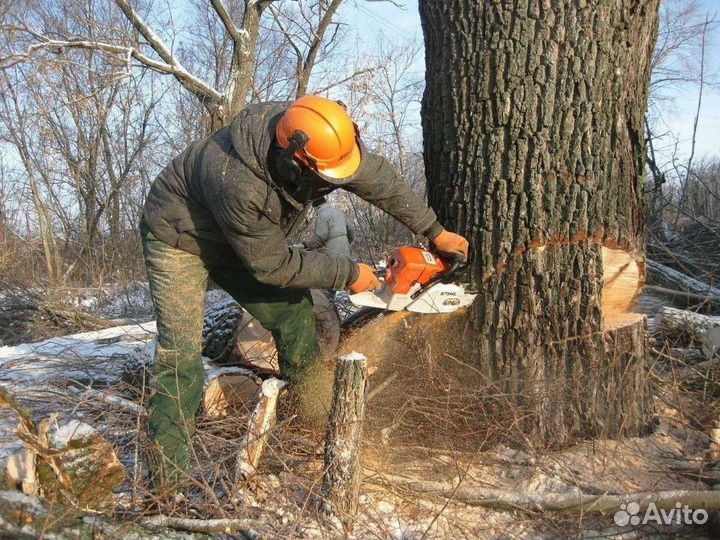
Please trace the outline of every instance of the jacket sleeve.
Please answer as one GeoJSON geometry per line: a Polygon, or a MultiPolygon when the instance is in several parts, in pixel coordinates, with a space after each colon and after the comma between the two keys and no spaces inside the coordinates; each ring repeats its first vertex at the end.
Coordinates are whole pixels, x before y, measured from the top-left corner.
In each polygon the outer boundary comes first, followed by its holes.
{"type": "Polygon", "coordinates": [[[262,283],[280,287],[342,289],[355,280],[358,272],[357,265],[348,258],[340,257],[333,257],[317,252],[312,252],[289,247],[285,235],[280,227],[269,219],[255,204],[252,197],[244,197],[230,194],[217,200],[218,213],[216,217],[227,240],[254,277],[262,283]]]}
{"type": "Polygon", "coordinates": [[[355,240],[356,232],[355,226],[351,220],[347,219],[347,215],[345,218],[346,231],[347,237],[349,244],[353,244],[355,240]]]}
{"type": "Polygon", "coordinates": [[[315,235],[315,245],[316,243],[318,248],[326,245],[329,239],[329,234],[330,230],[328,217],[322,213],[319,213],[316,220],[314,233],[315,235]]]}
{"type": "Polygon", "coordinates": [[[436,237],[443,229],[434,213],[420,197],[411,190],[409,185],[398,175],[390,163],[383,157],[367,152],[364,157],[364,163],[356,178],[354,178],[347,184],[342,187],[350,192],[355,194],[396,218],[416,234],[421,234],[431,238],[436,237]]]}

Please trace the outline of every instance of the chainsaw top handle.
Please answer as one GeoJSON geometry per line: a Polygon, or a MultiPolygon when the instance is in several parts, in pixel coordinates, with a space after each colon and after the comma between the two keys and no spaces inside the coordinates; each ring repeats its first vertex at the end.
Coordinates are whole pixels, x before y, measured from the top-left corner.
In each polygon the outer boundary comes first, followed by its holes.
{"type": "Polygon", "coordinates": [[[450,281],[456,273],[465,269],[467,265],[467,259],[459,253],[442,252],[438,252],[437,255],[442,258],[450,260],[451,264],[449,268],[444,272],[438,274],[430,280],[413,294],[410,296],[413,300],[420,296],[424,292],[434,285],[440,282],[444,283],[450,281]]]}
{"type": "Polygon", "coordinates": [[[461,253],[456,252],[442,251],[433,246],[434,249],[430,249],[440,258],[451,263],[450,267],[440,275],[444,278],[448,278],[453,276],[457,272],[465,269],[468,263],[467,257],[461,253]]]}

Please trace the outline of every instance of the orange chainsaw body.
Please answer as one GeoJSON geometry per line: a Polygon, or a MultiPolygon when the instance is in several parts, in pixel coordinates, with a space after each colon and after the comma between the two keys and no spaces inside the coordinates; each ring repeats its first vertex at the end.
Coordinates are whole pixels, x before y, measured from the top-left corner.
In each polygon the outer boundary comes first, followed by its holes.
{"type": "Polygon", "coordinates": [[[404,246],[395,250],[388,259],[385,277],[385,282],[395,294],[407,294],[415,284],[425,285],[432,280],[435,276],[448,270],[449,264],[428,251],[418,247],[404,246]]]}

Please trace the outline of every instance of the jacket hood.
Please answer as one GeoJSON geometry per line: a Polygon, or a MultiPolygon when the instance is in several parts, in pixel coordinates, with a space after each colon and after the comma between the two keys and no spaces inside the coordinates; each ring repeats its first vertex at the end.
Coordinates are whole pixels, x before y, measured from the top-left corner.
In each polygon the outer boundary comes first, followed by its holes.
{"type": "Polygon", "coordinates": [[[238,156],[247,167],[256,175],[272,183],[271,173],[268,167],[268,156],[275,139],[275,127],[282,114],[292,102],[286,101],[275,101],[248,105],[244,110],[237,114],[230,124],[230,133],[233,146],[238,156]]]}

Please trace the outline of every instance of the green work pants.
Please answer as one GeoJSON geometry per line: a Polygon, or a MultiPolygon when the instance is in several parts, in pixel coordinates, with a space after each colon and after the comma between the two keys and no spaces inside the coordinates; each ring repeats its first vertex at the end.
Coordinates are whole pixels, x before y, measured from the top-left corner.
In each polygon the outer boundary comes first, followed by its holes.
{"type": "Polygon", "coordinates": [[[149,433],[156,447],[150,462],[155,481],[165,485],[174,484],[182,478],[189,465],[191,436],[194,430],[194,419],[203,397],[204,370],[201,358],[205,295],[209,278],[226,291],[273,335],[283,377],[291,383],[299,383],[320,354],[316,333],[312,301],[309,290],[274,287],[260,283],[240,263],[231,267],[208,263],[200,257],[168,245],[143,228],[143,252],[157,318],[157,340],[151,397],[149,404],[149,433]]]}

